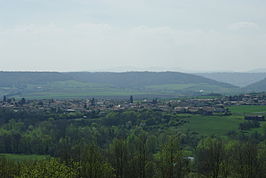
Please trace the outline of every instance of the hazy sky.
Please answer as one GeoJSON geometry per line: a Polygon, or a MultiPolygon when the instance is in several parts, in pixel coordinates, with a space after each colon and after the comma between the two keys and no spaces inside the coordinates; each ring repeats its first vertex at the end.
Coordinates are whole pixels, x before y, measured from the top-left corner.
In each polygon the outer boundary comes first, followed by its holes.
{"type": "Polygon", "coordinates": [[[80,71],[123,70],[169,70],[192,71],[244,71],[259,68],[266,68],[266,0],[261,0],[0,0],[0,70],[80,71]]]}

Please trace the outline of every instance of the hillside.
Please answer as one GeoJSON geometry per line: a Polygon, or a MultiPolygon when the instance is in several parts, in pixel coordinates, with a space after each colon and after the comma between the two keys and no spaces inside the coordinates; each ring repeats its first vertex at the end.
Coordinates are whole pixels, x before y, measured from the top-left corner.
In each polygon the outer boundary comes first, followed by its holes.
{"type": "Polygon", "coordinates": [[[228,93],[236,91],[238,88],[230,84],[219,82],[199,76],[189,74],[174,72],[126,72],[122,73],[100,72],[93,73],[87,72],[72,72],[68,73],[46,72],[0,72],[0,96],[7,95],[11,97],[47,98],[66,98],[79,97],[102,96],[119,96],[119,97],[131,95],[146,96],[175,96],[194,95],[214,93],[228,93]]]}
{"type": "Polygon", "coordinates": [[[214,85],[222,87],[232,88],[233,86],[225,83],[219,82],[209,79],[195,75],[183,73],[175,72],[125,72],[121,73],[103,72],[97,72],[93,73],[85,72],[77,72],[73,73],[68,73],[66,74],[76,80],[85,82],[96,83],[101,83],[108,84],[119,87],[130,88],[138,88],[153,85],[177,84],[191,84],[189,83],[198,84],[205,84],[214,85]]]}
{"type": "Polygon", "coordinates": [[[264,79],[265,77],[266,79],[266,73],[197,73],[196,75],[202,76],[210,79],[222,82],[231,84],[237,86],[241,87],[245,87],[252,84],[264,79]]]}
{"type": "Polygon", "coordinates": [[[13,86],[18,87],[22,87],[28,84],[38,84],[50,82],[59,81],[70,80],[68,79],[70,78],[62,73],[54,72],[0,72],[0,87],[11,87],[13,86]]]}
{"type": "Polygon", "coordinates": [[[244,88],[245,90],[255,92],[265,92],[266,90],[266,79],[264,79],[262,80],[257,82],[247,86],[247,87],[244,88]]]}

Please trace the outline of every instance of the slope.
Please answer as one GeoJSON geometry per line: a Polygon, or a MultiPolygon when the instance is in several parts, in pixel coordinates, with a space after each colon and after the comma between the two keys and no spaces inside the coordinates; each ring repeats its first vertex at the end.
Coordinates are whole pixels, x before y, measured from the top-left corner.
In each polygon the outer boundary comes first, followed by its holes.
{"type": "Polygon", "coordinates": [[[254,92],[265,92],[266,90],[266,79],[264,79],[262,80],[257,82],[247,86],[248,87],[243,88],[247,91],[254,92]]]}
{"type": "Polygon", "coordinates": [[[174,72],[127,72],[121,73],[99,72],[94,73],[86,72],[73,72],[69,73],[43,72],[0,72],[0,96],[6,95],[10,97],[46,98],[64,98],[104,96],[106,97],[111,96],[116,96],[120,97],[124,96],[133,95],[146,97],[147,96],[156,97],[160,96],[164,97],[169,96],[169,97],[193,95],[199,95],[211,93],[220,93],[222,94],[236,91],[238,88],[232,85],[216,81],[199,76],[189,74],[174,72]]]}
{"type": "Polygon", "coordinates": [[[245,87],[252,84],[264,79],[265,77],[266,79],[266,73],[234,73],[227,72],[223,73],[197,73],[196,75],[202,76],[210,79],[222,82],[231,84],[237,86],[241,87],[245,87]]]}

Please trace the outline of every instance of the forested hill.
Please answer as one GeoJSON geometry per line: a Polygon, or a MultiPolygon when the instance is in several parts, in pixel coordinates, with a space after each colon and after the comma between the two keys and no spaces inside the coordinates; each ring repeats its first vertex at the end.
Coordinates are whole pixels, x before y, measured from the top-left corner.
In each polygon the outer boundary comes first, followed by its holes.
{"type": "Polygon", "coordinates": [[[208,78],[214,80],[222,82],[231,84],[237,86],[241,87],[245,87],[252,84],[260,81],[266,78],[266,73],[246,73],[234,72],[222,72],[220,73],[199,73],[195,75],[197,75],[208,78]]]}
{"type": "Polygon", "coordinates": [[[233,88],[234,86],[230,84],[219,82],[199,76],[190,74],[175,72],[125,72],[121,73],[103,72],[90,73],[88,72],[75,72],[71,73],[67,73],[70,77],[80,81],[94,83],[100,83],[109,84],[120,87],[133,87],[135,88],[153,85],[177,84],[205,84],[214,85],[218,86],[223,87],[233,88]]]}
{"type": "Polygon", "coordinates": [[[68,97],[103,96],[117,96],[140,95],[144,96],[147,95],[155,95],[159,96],[164,95],[172,96],[181,95],[195,95],[204,92],[205,94],[212,93],[227,93],[238,90],[238,88],[230,84],[220,82],[195,75],[176,72],[126,72],[122,73],[102,72],[70,72],[66,73],[52,72],[0,72],[0,96],[7,95],[17,97],[34,97],[43,98],[59,97],[63,98],[68,97]]]}
{"type": "Polygon", "coordinates": [[[60,81],[69,80],[69,76],[64,75],[66,74],[55,72],[0,72],[0,85],[1,87],[20,86],[31,84],[40,84],[49,82],[60,81]]]}

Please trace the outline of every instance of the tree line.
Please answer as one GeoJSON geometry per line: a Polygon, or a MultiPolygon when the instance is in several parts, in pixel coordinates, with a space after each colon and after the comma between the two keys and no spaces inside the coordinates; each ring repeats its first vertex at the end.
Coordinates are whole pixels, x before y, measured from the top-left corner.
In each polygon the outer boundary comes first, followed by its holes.
{"type": "Polygon", "coordinates": [[[179,129],[186,121],[185,116],[176,115],[170,113],[145,110],[138,112],[132,111],[110,112],[103,116],[96,113],[85,118],[81,113],[61,114],[23,111],[19,113],[1,109],[0,114],[1,121],[0,130],[0,153],[33,154],[49,155],[48,159],[32,161],[24,161],[10,160],[0,156],[0,177],[69,177],[77,178],[81,177],[88,178],[194,178],[261,178],[266,177],[266,133],[246,135],[242,133],[231,133],[225,138],[213,136],[209,137],[204,137],[192,131],[180,131],[179,129]]]}

